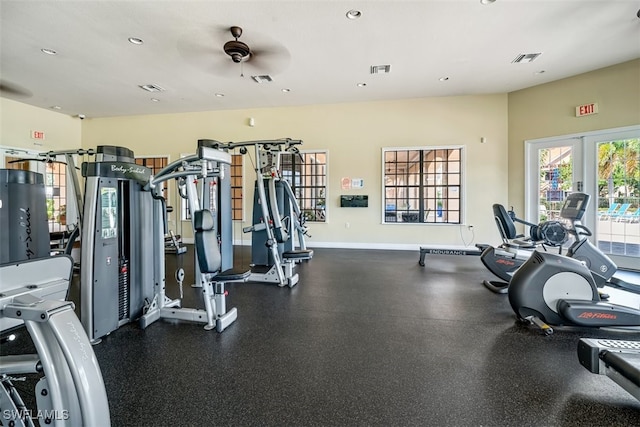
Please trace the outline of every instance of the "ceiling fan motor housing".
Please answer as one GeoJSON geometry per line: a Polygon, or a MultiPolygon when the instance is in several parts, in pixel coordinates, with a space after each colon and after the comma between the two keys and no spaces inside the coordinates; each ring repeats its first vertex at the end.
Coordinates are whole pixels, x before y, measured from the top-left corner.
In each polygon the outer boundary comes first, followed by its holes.
{"type": "Polygon", "coordinates": [[[233,62],[238,63],[242,61],[246,57],[250,54],[250,50],[248,46],[244,43],[240,41],[235,40],[225,43],[224,48],[225,53],[232,58],[233,62]]]}
{"type": "Polygon", "coordinates": [[[233,62],[238,63],[250,55],[251,51],[248,45],[238,40],[238,39],[242,34],[242,28],[235,26],[230,28],[231,33],[235,40],[225,43],[224,48],[225,53],[232,58],[233,62]]]}

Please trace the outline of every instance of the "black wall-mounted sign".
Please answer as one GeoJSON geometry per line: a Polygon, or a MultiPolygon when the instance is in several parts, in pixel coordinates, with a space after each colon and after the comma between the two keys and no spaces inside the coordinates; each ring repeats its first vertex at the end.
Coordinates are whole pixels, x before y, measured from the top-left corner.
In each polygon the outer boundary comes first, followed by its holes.
{"type": "Polygon", "coordinates": [[[368,207],[368,195],[340,195],[340,207],[368,207]]]}

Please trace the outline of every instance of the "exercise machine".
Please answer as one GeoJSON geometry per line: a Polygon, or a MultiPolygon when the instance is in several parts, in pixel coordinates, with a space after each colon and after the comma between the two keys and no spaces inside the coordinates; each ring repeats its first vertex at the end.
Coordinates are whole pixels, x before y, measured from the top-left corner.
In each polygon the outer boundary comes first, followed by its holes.
{"type": "Polygon", "coordinates": [[[0,169],[0,228],[3,232],[3,236],[0,240],[0,264],[20,261],[48,256],[50,251],[50,240],[47,220],[44,178],[42,174],[30,171],[7,169],[0,169]]]}
{"type": "MultiPolygon", "coordinates": [[[[223,180],[225,176],[223,165],[231,164],[231,155],[221,150],[203,146],[199,146],[196,154],[182,158],[168,165],[150,180],[148,187],[151,191],[159,189],[159,183],[172,179],[179,179],[184,187],[195,235],[197,288],[202,288],[202,294],[205,310],[181,307],[181,300],[167,298],[164,280],[155,284],[152,298],[147,301],[140,322],[143,328],[161,318],[188,321],[205,324],[204,330],[216,329],[220,333],[237,319],[237,308],[227,309],[225,283],[233,281],[247,281],[250,272],[237,272],[230,269],[224,269],[219,240],[218,216],[228,209],[216,210],[202,209],[201,204],[203,197],[202,192],[210,190],[202,185],[199,192],[196,182],[208,178],[223,180]]],[[[157,220],[156,235],[164,235],[164,222],[157,220]]],[[[164,268],[164,254],[156,262],[164,268]]],[[[220,200],[220,205],[230,205],[230,195],[227,201],[220,200]]],[[[160,194],[155,194],[154,199],[164,201],[160,194]]],[[[182,278],[178,279],[182,290],[182,278]]]]}
{"type": "Polygon", "coordinates": [[[562,251],[562,245],[568,241],[569,234],[562,223],[558,221],[547,221],[537,225],[523,220],[517,217],[512,208],[508,213],[502,204],[494,204],[492,208],[495,221],[502,239],[502,243],[499,247],[488,246],[481,255],[481,261],[489,271],[498,277],[501,281],[489,280],[483,280],[483,285],[493,292],[506,295],[511,278],[516,270],[528,259],[536,248],[542,248],[546,251],[546,246],[559,247],[562,251]],[[515,223],[517,222],[530,227],[529,237],[517,233],[515,223]]]}
{"type": "Polygon", "coordinates": [[[640,400],[640,341],[635,341],[600,339],[581,338],[579,342],[577,351],[579,360],[582,366],[592,373],[597,374],[606,375],[637,399],[640,400]]]}
{"type": "MultiPolygon", "coordinates": [[[[217,270],[195,275],[202,284],[205,310],[181,307],[181,298],[171,299],[166,296],[164,238],[167,229],[166,204],[159,184],[169,179],[185,179],[191,213],[199,210],[198,197],[194,182],[200,177],[217,173],[219,163],[230,163],[230,155],[222,151],[200,147],[196,154],[175,161],[152,177],[150,169],[136,164],[133,152],[123,147],[99,146],[96,150],[95,162],[82,164],[82,173],[85,178],[85,196],[82,241],[83,245],[80,294],[82,323],[91,342],[95,343],[124,324],[137,320],[143,329],[160,318],[204,323],[207,330],[215,328],[220,332],[236,319],[236,310],[226,310],[223,276],[217,270]]],[[[180,285],[184,275],[178,275],[180,285]]]]}
{"type": "Polygon", "coordinates": [[[284,139],[221,143],[214,140],[199,140],[199,145],[230,151],[236,149],[242,154],[248,154],[248,148],[253,148],[255,153],[254,168],[256,175],[253,210],[252,225],[243,229],[245,233],[252,233],[252,248],[251,273],[247,281],[269,283],[292,287],[298,283],[300,277],[294,270],[296,263],[313,258],[313,250],[307,248],[305,237],[309,235],[297,200],[289,183],[281,174],[280,162],[282,153],[299,154],[298,145],[302,144],[302,140],[284,139]],[[296,249],[296,239],[299,245],[296,249]]]}
{"type": "Polygon", "coordinates": [[[613,261],[588,241],[591,231],[580,222],[587,207],[590,197],[584,193],[572,193],[566,199],[560,213],[561,217],[570,220],[573,228],[569,230],[575,236],[576,240],[569,249],[566,256],[544,252],[535,251],[532,255],[515,273],[510,283],[508,295],[510,303],[518,319],[530,322],[542,329],[548,335],[554,333],[550,325],[574,325],[588,327],[640,327],[640,309],[632,307],[604,302],[600,296],[597,288],[607,285],[640,294],[640,287],[619,281],[613,282],[609,281],[617,269],[613,261]]]}
{"type": "Polygon", "coordinates": [[[442,255],[465,256],[481,256],[484,250],[490,246],[486,244],[477,244],[474,246],[428,246],[426,245],[420,246],[419,265],[423,267],[426,265],[425,259],[427,255],[442,255]]]}
{"type": "Polygon", "coordinates": [[[242,230],[252,233],[252,273],[249,280],[293,287],[299,282],[299,275],[293,270],[297,262],[311,259],[314,251],[306,248],[305,237],[309,232],[304,225],[304,219],[290,185],[281,175],[280,161],[282,153],[289,152],[295,155],[299,153],[297,146],[303,142],[298,140],[278,140],[274,141],[262,141],[255,144],[256,161],[254,165],[256,176],[253,210],[253,225],[242,230]],[[301,249],[294,249],[294,240],[296,232],[301,249]]]}
{"type": "MultiPolygon", "coordinates": [[[[110,426],[110,416],[108,402],[102,375],[96,358],[88,338],[75,314],[73,302],[63,301],[68,291],[73,269],[73,260],[68,256],[62,255],[0,265],[0,329],[3,333],[12,332],[23,327],[27,329],[38,354],[12,354],[0,356],[0,424],[7,426],[34,427],[36,421],[41,425],[68,426],[110,426]],[[15,382],[24,381],[27,374],[39,377],[34,389],[36,408],[27,407],[19,391],[25,387],[16,387],[15,382]]],[[[2,347],[11,345],[9,337],[2,347]]]]}
{"type": "MultiPolygon", "coordinates": [[[[419,265],[425,267],[425,255],[479,256],[484,265],[504,282],[508,282],[516,269],[520,267],[530,255],[532,250],[542,243],[550,245],[562,244],[553,242],[552,237],[557,240],[559,236],[553,236],[552,231],[557,234],[561,231],[555,222],[540,226],[528,223],[517,218],[512,210],[507,213],[503,205],[493,204],[494,217],[503,241],[500,246],[494,247],[488,244],[475,244],[475,246],[451,246],[437,245],[433,246],[425,245],[420,247],[419,265]],[[530,238],[525,239],[523,235],[517,235],[514,221],[523,223],[532,226],[542,242],[536,242],[530,238]]],[[[497,293],[506,293],[507,283],[492,281],[484,281],[485,286],[497,293]]]]}
{"type": "Polygon", "coordinates": [[[95,342],[119,327],[141,317],[146,298],[151,298],[155,287],[164,282],[164,270],[159,261],[164,259],[164,234],[159,234],[156,224],[160,221],[162,207],[160,201],[153,198],[145,188],[151,176],[151,169],[135,164],[134,152],[126,148],[114,146],[99,146],[96,150],[94,162],[83,162],[82,174],[85,178],[84,205],[83,213],[80,285],[81,319],[90,340],[95,342]]]}

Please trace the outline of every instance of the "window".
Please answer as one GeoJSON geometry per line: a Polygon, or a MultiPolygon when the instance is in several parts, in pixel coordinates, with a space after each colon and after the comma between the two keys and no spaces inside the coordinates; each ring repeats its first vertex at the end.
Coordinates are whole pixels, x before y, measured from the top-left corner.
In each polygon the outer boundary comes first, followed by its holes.
{"type": "Polygon", "coordinates": [[[242,174],[243,166],[243,156],[238,154],[232,154],[232,163],[230,168],[232,207],[232,220],[243,220],[243,215],[242,201],[243,195],[243,172],[242,174]]]}
{"type": "Polygon", "coordinates": [[[383,223],[435,223],[462,224],[462,147],[439,147],[435,148],[383,149],[384,191],[384,210],[383,223]]]}
{"type": "Polygon", "coordinates": [[[323,151],[307,151],[297,154],[282,153],[281,162],[281,171],[283,178],[289,182],[300,207],[301,212],[306,221],[322,222],[326,222],[327,166],[327,153],[323,151]]]}

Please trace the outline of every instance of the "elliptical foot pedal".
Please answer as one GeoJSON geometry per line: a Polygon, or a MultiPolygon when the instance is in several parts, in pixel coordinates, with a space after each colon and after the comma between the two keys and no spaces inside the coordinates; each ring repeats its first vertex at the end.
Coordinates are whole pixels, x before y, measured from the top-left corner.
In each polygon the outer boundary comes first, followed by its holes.
{"type": "Polygon", "coordinates": [[[544,334],[548,336],[553,334],[554,332],[553,328],[544,322],[540,319],[534,316],[527,316],[525,319],[526,321],[539,327],[544,333],[544,334]]]}
{"type": "Polygon", "coordinates": [[[485,287],[486,287],[493,292],[499,294],[507,294],[508,292],[508,288],[509,284],[504,282],[494,281],[484,280],[483,283],[485,287]]]}

